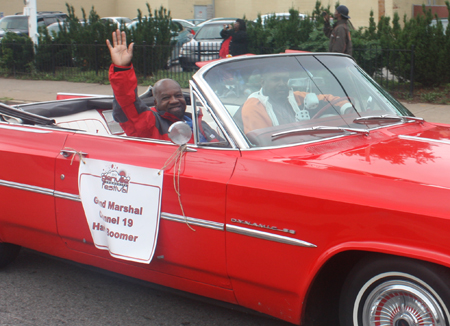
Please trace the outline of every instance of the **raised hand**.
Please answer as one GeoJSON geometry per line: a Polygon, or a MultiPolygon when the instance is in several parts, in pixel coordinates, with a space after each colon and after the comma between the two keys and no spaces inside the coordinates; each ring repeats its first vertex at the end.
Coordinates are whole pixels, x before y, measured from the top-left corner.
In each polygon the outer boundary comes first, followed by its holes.
{"type": "Polygon", "coordinates": [[[120,32],[119,28],[116,31],[112,33],[112,38],[113,44],[112,46],[110,42],[107,38],[106,43],[110,51],[112,61],[115,65],[122,66],[130,66],[133,55],[133,47],[134,43],[130,43],[127,48],[126,36],[125,32],[120,32]]]}

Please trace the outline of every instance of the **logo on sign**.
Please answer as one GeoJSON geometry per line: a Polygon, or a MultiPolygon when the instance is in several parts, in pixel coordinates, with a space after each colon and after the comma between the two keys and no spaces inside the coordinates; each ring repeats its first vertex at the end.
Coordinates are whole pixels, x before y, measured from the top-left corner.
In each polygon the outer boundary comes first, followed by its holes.
{"type": "Polygon", "coordinates": [[[102,184],[102,188],[106,190],[124,193],[128,193],[128,190],[131,178],[127,176],[126,170],[119,171],[117,165],[111,165],[109,169],[101,174],[102,184]]]}

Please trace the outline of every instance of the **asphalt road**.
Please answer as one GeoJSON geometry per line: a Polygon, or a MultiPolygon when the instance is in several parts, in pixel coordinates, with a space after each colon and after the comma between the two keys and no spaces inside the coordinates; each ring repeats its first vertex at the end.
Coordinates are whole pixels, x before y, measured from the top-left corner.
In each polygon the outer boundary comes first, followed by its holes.
{"type": "Polygon", "coordinates": [[[85,326],[96,325],[138,325],[210,326],[214,325],[239,326],[287,326],[292,324],[206,303],[158,289],[154,289],[117,276],[108,275],[60,260],[56,260],[29,250],[22,250],[16,261],[0,271],[0,326],[81,325],[85,326]]]}

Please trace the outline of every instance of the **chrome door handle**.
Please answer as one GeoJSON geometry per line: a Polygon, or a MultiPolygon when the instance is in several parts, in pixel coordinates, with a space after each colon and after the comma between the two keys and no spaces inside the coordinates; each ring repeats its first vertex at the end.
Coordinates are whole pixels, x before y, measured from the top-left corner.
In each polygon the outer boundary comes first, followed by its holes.
{"type": "Polygon", "coordinates": [[[67,158],[73,155],[80,155],[86,157],[88,156],[88,153],[76,151],[77,150],[67,149],[62,149],[60,152],[60,154],[66,158],[67,158]]]}

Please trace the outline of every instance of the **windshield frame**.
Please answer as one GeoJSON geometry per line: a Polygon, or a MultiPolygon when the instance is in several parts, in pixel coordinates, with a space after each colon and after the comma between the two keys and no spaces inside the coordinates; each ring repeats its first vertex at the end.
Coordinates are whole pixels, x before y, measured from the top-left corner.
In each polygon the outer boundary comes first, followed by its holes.
{"type": "MultiPolygon", "coordinates": [[[[370,87],[370,91],[378,92],[377,96],[382,96],[383,102],[380,104],[389,103],[385,110],[395,110],[395,114],[402,116],[415,116],[395,99],[359,67],[351,56],[333,53],[288,53],[286,54],[267,55],[249,56],[244,56],[212,62],[202,67],[193,77],[193,81],[203,92],[217,115],[221,116],[221,121],[226,124],[224,126],[233,138],[240,149],[249,150],[256,150],[272,148],[288,147],[308,144],[322,141],[334,138],[346,137],[350,136],[346,134],[338,136],[335,134],[327,138],[323,138],[299,142],[301,141],[285,144],[277,144],[272,146],[268,146],[260,144],[255,146],[237,125],[231,114],[211,87],[206,78],[209,72],[219,66],[229,64],[233,64],[241,61],[265,58],[280,58],[297,57],[301,60],[302,57],[318,57],[316,58],[331,57],[351,59],[360,74],[365,80],[365,86],[370,87]],[[226,120],[223,116],[227,116],[226,120]]],[[[367,130],[375,130],[409,122],[404,120],[388,124],[367,126],[367,130]]],[[[353,126],[343,126],[341,127],[358,128],[353,126]]],[[[304,126],[297,126],[297,128],[303,128],[304,126]]]]}

